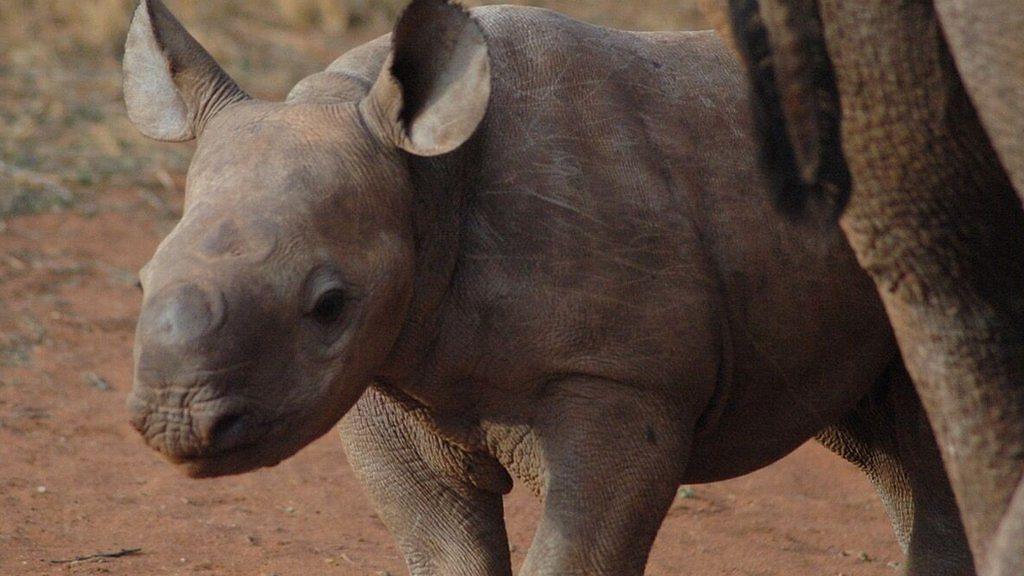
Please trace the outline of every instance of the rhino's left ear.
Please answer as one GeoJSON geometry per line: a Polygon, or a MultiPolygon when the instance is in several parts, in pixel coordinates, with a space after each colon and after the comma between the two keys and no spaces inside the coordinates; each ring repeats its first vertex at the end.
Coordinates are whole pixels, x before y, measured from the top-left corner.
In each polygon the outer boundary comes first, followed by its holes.
{"type": "Polygon", "coordinates": [[[491,69],[486,41],[480,27],[464,8],[448,0],[414,0],[403,13],[392,35],[391,53],[372,89],[364,101],[364,107],[387,139],[403,150],[419,156],[434,156],[454,151],[473,135],[486,113],[491,91],[491,69]]]}
{"type": "Polygon", "coordinates": [[[142,0],[135,13],[128,33],[123,64],[125,100],[129,117],[134,125],[145,135],[158,140],[171,141],[188,141],[198,136],[210,118],[229,104],[249,98],[222,69],[206,51],[184,28],[160,0],[142,0]]]}

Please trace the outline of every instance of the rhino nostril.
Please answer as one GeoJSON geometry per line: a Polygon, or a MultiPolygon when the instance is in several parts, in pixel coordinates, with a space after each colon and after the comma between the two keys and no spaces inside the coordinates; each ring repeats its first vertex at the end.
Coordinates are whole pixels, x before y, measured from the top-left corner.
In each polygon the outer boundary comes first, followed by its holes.
{"type": "Polygon", "coordinates": [[[206,440],[209,446],[215,449],[228,449],[243,443],[249,428],[250,420],[244,413],[236,412],[219,416],[214,422],[206,436],[206,440]]]}

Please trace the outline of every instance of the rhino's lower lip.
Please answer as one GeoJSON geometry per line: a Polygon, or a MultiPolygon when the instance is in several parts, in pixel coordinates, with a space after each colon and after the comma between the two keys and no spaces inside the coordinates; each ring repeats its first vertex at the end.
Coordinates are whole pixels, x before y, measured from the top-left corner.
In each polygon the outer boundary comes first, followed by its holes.
{"type": "Polygon", "coordinates": [[[168,458],[188,476],[194,478],[210,478],[245,473],[259,468],[276,466],[286,457],[279,455],[279,451],[271,449],[263,443],[258,442],[237,447],[227,451],[195,457],[185,458],[168,458]]]}
{"type": "Polygon", "coordinates": [[[290,442],[290,437],[285,433],[289,419],[283,418],[273,425],[264,421],[261,425],[261,430],[245,442],[228,449],[196,455],[184,458],[170,458],[187,476],[194,478],[210,478],[240,474],[261,468],[275,466],[299,450],[305,444],[290,442]]]}

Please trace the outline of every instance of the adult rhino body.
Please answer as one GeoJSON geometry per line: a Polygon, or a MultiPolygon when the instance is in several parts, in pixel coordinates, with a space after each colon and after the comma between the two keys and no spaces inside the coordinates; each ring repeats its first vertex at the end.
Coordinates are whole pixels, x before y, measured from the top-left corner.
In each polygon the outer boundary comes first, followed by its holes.
{"type": "MultiPolygon", "coordinates": [[[[765,166],[777,185],[781,205],[793,211],[835,215],[862,265],[873,278],[892,323],[904,359],[935,430],[963,516],[978,571],[986,576],[1024,575],[1024,298],[1024,137],[1024,2],[975,0],[862,1],[820,0],[729,0],[737,44],[750,69],[765,147],[765,166]]],[[[726,0],[704,0],[711,9],[724,13],[726,0]]]]}
{"type": "Polygon", "coordinates": [[[340,419],[348,455],[416,574],[511,574],[501,500],[515,476],[545,498],[544,514],[523,574],[642,574],[649,548],[679,484],[729,478],[771,463],[823,429],[825,442],[866,468],[884,496],[903,544],[950,566],[962,565],[961,528],[933,442],[905,378],[882,306],[837,231],[825,241],[772,214],[757,169],[741,74],[725,47],[710,33],[638,34],[595,28],[544,10],[501,7],[466,12],[441,0],[416,0],[391,35],[354,50],[297,86],[284,104],[246,97],[156,0],[141,5],[126,50],[126,97],[131,117],[143,132],[160,139],[200,139],[189,174],[184,217],[140,275],[146,292],[137,337],[133,421],[150,445],[197,477],[230,474],[277,463],[325,432],[340,419]]]}

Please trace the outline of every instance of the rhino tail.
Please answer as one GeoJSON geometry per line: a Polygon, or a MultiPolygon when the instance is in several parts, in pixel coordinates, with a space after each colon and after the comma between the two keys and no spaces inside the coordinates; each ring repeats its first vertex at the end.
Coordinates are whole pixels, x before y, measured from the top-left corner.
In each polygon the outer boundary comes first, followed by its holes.
{"type": "Polygon", "coordinates": [[[817,0],[729,0],[729,14],[736,47],[748,70],[752,94],[751,101],[760,147],[760,160],[772,186],[776,206],[784,213],[797,220],[809,219],[831,223],[840,215],[850,197],[851,177],[842,153],[840,102],[832,66],[825,45],[817,0]]]}

